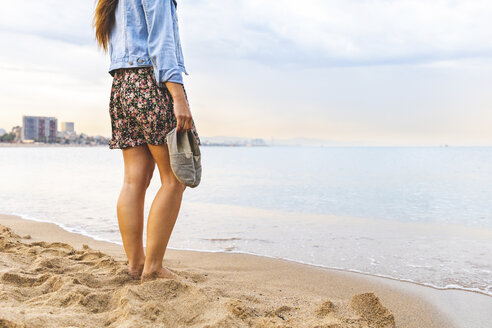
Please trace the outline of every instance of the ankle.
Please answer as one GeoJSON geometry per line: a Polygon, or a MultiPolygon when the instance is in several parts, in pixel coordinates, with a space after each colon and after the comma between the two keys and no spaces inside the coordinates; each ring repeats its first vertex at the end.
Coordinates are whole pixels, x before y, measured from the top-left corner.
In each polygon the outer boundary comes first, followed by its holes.
{"type": "Polygon", "coordinates": [[[143,270],[144,266],[143,262],[142,264],[128,264],[128,268],[132,270],[143,270]]]}
{"type": "Polygon", "coordinates": [[[143,267],[143,273],[148,274],[149,274],[160,271],[162,267],[162,263],[160,262],[155,262],[153,263],[145,263],[145,265],[143,267]]]}
{"type": "Polygon", "coordinates": [[[128,264],[129,268],[134,269],[143,269],[143,268],[145,264],[145,257],[142,258],[144,259],[141,259],[133,261],[128,261],[128,264]]]}

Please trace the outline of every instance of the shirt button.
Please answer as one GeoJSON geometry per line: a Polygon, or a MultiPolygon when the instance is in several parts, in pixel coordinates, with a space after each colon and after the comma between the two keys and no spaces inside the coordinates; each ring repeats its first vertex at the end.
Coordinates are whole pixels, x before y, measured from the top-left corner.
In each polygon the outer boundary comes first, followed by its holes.
{"type": "Polygon", "coordinates": [[[133,65],[133,61],[130,60],[129,63],[131,65],[133,65]]]}

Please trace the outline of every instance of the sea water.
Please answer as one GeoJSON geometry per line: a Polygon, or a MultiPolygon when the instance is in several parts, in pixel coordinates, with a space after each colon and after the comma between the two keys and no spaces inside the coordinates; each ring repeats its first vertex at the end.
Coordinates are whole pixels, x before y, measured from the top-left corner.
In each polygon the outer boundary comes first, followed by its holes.
{"type": "MultiPolygon", "coordinates": [[[[169,244],[169,248],[209,251],[242,252],[292,260],[337,269],[360,272],[414,282],[440,288],[456,288],[476,291],[492,296],[492,147],[224,147],[202,146],[202,183],[196,188],[186,188],[180,213],[169,244]]],[[[121,244],[116,213],[116,203],[123,180],[123,163],[121,150],[113,150],[103,147],[0,147],[0,214],[16,214],[28,219],[53,222],[70,231],[82,233],[95,238],[121,244]]],[[[147,193],[144,213],[147,217],[153,199],[161,184],[157,168],[147,193]]]]}

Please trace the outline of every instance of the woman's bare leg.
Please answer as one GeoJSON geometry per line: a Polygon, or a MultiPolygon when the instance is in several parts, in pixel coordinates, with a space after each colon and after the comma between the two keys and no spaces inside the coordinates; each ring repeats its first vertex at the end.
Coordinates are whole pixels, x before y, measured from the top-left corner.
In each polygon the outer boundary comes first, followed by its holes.
{"type": "Polygon", "coordinates": [[[135,279],[140,279],[141,274],[145,260],[143,245],[143,222],[145,196],[146,190],[151,180],[155,166],[155,162],[146,144],[138,146],[122,149],[124,161],[124,180],[117,204],[117,213],[119,226],[125,251],[128,259],[129,264],[128,273],[135,279]]]}
{"type": "Polygon", "coordinates": [[[162,185],[156,195],[151,207],[147,224],[147,235],[146,256],[141,281],[158,277],[163,278],[176,278],[174,274],[162,266],[163,258],[173,229],[179,212],[183,193],[186,186],[178,181],[174,175],[170,166],[169,155],[167,145],[148,145],[154,159],[157,164],[159,171],[162,185]]]}

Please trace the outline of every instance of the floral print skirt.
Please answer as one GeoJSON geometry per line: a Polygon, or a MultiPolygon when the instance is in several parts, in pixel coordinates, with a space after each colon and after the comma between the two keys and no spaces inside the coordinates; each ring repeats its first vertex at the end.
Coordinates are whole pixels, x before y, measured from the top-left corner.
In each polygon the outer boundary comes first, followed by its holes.
{"type": "MultiPolygon", "coordinates": [[[[121,149],[138,146],[146,143],[153,145],[167,144],[166,134],[174,128],[177,122],[173,109],[173,99],[167,87],[159,87],[155,78],[153,67],[132,68],[118,69],[114,73],[111,91],[109,111],[111,120],[112,136],[108,144],[110,149],[121,149]]],[[[202,144],[193,121],[191,130],[198,144],[202,144]]],[[[183,85],[183,90],[187,101],[187,96],[183,85]]]]}

